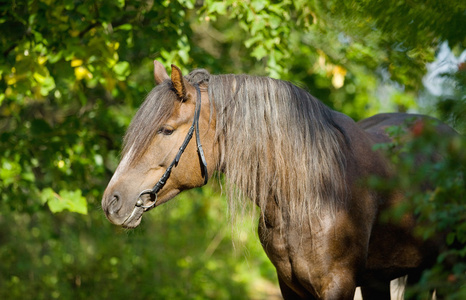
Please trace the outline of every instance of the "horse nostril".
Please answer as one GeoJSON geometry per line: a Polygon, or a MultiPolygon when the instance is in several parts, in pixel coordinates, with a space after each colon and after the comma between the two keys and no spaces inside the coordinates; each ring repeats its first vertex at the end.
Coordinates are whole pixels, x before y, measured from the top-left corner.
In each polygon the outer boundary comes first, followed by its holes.
{"type": "Polygon", "coordinates": [[[114,206],[119,201],[119,197],[116,195],[114,195],[110,203],[110,206],[114,206]]]}
{"type": "Polygon", "coordinates": [[[114,193],[108,201],[107,210],[107,212],[111,214],[115,214],[121,209],[122,203],[120,195],[118,193],[114,193]]]}

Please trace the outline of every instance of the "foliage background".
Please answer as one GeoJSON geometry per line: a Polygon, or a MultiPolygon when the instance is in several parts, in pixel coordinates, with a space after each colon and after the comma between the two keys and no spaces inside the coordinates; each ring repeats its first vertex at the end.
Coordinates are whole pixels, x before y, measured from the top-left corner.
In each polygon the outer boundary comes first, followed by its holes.
{"type": "MultiPolygon", "coordinates": [[[[144,223],[137,230],[125,231],[108,224],[100,208],[101,195],[118,162],[122,136],[138,106],[153,86],[152,61],[157,58],[167,66],[174,62],[186,72],[201,66],[214,73],[244,73],[270,76],[291,81],[305,88],[328,105],[358,120],[380,111],[421,111],[443,119],[464,134],[465,130],[465,5],[463,1],[399,1],[388,5],[383,1],[363,1],[181,0],[176,1],[114,0],[11,0],[0,4],[0,299],[19,299],[31,294],[37,299],[68,298],[159,298],[266,299],[277,294],[274,270],[260,248],[253,225],[248,220],[236,231],[230,231],[226,206],[217,183],[213,182],[204,188],[187,192],[145,217],[144,223]]],[[[456,259],[465,257],[464,199],[464,156],[459,153],[454,161],[444,166],[444,174],[456,174],[451,181],[444,177],[442,183],[455,182],[455,214],[440,215],[429,209],[430,214],[453,220],[447,227],[456,233],[451,244],[460,244],[456,259]]],[[[464,264],[456,263],[457,269],[439,273],[434,279],[426,276],[424,290],[436,285],[434,281],[453,283],[452,300],[464,294],[464,264]]]]}

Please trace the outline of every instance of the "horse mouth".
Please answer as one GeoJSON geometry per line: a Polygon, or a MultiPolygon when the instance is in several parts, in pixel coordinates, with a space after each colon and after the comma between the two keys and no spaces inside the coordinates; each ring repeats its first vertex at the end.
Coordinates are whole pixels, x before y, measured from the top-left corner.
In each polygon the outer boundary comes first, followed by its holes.
{"type": "Polygon", "coordinates": [[[125,220],[121,225],[122,227],[127,228],[134,228],[138,226],[141,222],[142,216],[145,210],[143,209],[145,208],[135,207],[131,213],[125,220]]]}
{"type": "Polygon", "coordinates": [[[149,201],[153,204],[152,205],[140,206],[134,206],[133,210],[131,212],[127,218],[121,223],[119,225],[125,228],[131,229],[137,227],[141,222],[142,216],[144,213],[149,211],[155,208],[176,196],[176,195],[180,193],[180,189],[175,189],[165,194],[162,201],[162,199],[158,199],[160,200],[155,202],[149,201]]]}

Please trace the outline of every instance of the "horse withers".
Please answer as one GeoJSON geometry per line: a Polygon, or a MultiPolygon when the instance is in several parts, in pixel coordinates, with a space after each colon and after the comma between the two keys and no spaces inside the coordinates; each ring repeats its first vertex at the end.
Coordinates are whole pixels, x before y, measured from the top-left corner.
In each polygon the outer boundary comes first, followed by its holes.
{"type": "MultiPolygon", "coordinates": [[[[276,268],[281,291],[285,299],[353,299],[356,286],[360,286],[364,299],[390,299],[390,280],[409,274],[413,279],[436,258],[436,246],[414,236],[415,218],[407,215],[398,222],[380,222],[380,215],[403,201],[403,191],[380,192],[360,183],[371,176],[386,178],[394,175],[394,169],[380,152],[373,151],[373,144],[391,141],[384,128],[402,124],[413,115],[403,114],[381,114],[356,123],[346,115],[331,110],[310,94],[288,82],[269,78],[244,75],[212,75],[202,69],[194,70],[184,78],[179,68],[173,65],[170,78],[161,63],[154,61],[154,75],[157,86],[151,91],[133,119],[125,135],[121,161],[108,185],[103,196],[102,205],[108,219],[114,224],[129,228],[138,226],[144,213],[166,202],[184,190],[202,186],[215,171],[224,173],[229,189],[228,194],[233,213],[249,199],[260,209],[259,232],[260,241],[267,255],[276,268]]],[[[452,129],[440,123],[437,127],[440,132],[454,133],[452,129]]]]}

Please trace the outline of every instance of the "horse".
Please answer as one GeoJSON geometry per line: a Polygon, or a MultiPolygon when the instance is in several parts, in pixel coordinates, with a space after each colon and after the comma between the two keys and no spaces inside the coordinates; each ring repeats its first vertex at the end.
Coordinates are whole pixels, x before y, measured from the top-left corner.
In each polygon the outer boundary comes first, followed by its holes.
{"type": "MultiPolygon", "coordinates": [[[[280,288],[284,299],[353,299],[356,287],[360,286],[363,299],[390,299],[390,280],[404,276],[418,278],[421,271],[435,260],[437,246],[414,235],[415,218],[408,214],[396,222],[382,221],[380,215],[404,201],[403,191],[379,191],[364,183],[370,177],[389,178],[396,175],[396,170],[382,152],[373,150],[374,144],[392,141],[385,129],[390,126],[402,124],[413,115],[402,113],[379,114],[357,123],[347,116],[332,110],[306,91],[289,82],[265,77],[245,75],[212,75],[204,69],[197,69],[184,76],[178,66],[172,65],[170,77],[160,62],[154,60],[154,77],[157,85],[148,95],[132,120],[125,136],[120,162],[103,195],[102,207],[109,221],[124,228],[133,228],[139,225],[143,214],[168,201],[183,191],[204,185],[214,172],[224,173],[226,179],[227,193],[233,215],[248,201],[252,201],[260,212],[258,228],[260,243],[276,269],[280,288]],[[197,142],[191,142],[193,135],[197,142]]],[[[450,134],[453,130],[445,124],[438,123],[439,134],[450,134]]],[[[418,119],[427,117],[414,115],[418,119]]]]}

